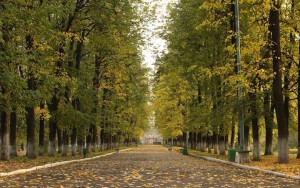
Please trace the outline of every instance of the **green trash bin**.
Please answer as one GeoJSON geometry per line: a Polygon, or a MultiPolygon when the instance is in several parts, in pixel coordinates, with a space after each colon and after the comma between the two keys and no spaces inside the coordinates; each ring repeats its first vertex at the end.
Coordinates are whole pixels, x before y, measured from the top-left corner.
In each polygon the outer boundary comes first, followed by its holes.
{"type": "Polygon", "coordinates": [[[84,158],[88,155],[88,151],[89,152],[87,148],[84,148],[83,151],[84,158]]]}
{"type": "Polygon", "coordinates": [[[235,162],[235,158],[237,150],[235,149],[228,149],[228,161],[233,162],[235,162]]]}
{"type": "Polygon", "coordinates": [[[183,155],[188,155],[188,149],[189,148],[185,147],[183,149],[183,155]]]}

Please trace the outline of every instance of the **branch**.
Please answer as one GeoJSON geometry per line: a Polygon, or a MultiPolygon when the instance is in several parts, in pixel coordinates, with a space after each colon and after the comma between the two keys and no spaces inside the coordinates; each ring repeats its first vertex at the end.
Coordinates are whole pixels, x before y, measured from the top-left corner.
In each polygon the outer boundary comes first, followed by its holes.
{"type": "Polygon", "coordinates": [[[92,53],[93,52],[87,52],[81,55],[83,56],[80,57],[83,57],[92,53]]]}
{"type": "Polygon", "coordinates": [[[96,25],[96,24],[93,23],[91,24],[87,27],[93,26],[89,29],[91,30],[88,30],[85,36],[88,36],[90,33],[91,32],[95,29],[96,25]]]}
{"type": "Polygon", "coordinates": [[[300,31],[298,29],[296,25],[295,27],[296,24],[291,23],[285,20],[280,20],[280,22],[285,24],[290,27],[294,29],[295,32],[300,33],[300,31]]]}
{"type": "Polygon", "coordinates": [[[288,58],[289,60],[293,60],[291,61],[296,64],[298,67],[299,65],[299,63],[298,62],[294,60],[293,56],[290,55],[283,51],[282,50],[282,54],[288,58]]]}
{"type": "Polygon", "coordinates": [[[289,91],[293,89],[292,88],[296,86],[296,84],[298,84],[297,80],[292,86],[288,89],[289,91]]]}

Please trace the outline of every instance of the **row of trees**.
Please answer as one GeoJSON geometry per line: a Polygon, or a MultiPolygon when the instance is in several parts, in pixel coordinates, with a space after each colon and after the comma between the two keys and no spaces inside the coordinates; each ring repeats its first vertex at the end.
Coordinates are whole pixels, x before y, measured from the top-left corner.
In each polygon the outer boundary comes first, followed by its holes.
{"type": "Polygon", "coordinates": [[[112,143],[122,143],[137,140],[141,135],[147,126],[147,117],[149,113],[147,101],[148,95],[148,84],[147,69],[142,64],[139,47],[141,43],[140,17],[138,13],[138,1],[106,0],[102,1],[94,0],[59,0],[55,1],[41,0],[9,0],[0,2],[0,79],[1,143],[1,160],[8,160],[10,156],[17,156],[17,144],[26,143],[28,158],[34,158],[38,152],[35,146],[39,146],[39,154],[43,156],[45,145],[48,145],[48,156],[55,156],[57,144],[58,150],[62,155],[67,155],[70,144],[73,156],[85,146],[90,150],[94,151],[96,146],[101,143],[103,149],[110,148],[112,143]]]}
{"type": "Polygon", "coordinates": [[[155,80],[155,89],[156,123],[160,131],[165,138],[179,138],[189,130],[191,139],[200,142],[200,149],[204,151],[205,143],[209,141],[208,150],[213,145],[216,153],[225,154],[226,145],[234,146],[236,141],[238,116],[238,112],[241,107],[237,93],[239,87],[243,87],[243,97],[242,106],[246,144],[249,148],[250,134],[253,139],[253,160],[260,160],[260,149],[262,138],[264,138],[265,148],[265,155],[271,155],[275,144],[279,154],[278,162],[287,164],[289,160],[289,144],[293,147],[298,147],[297,159],[300,159],[300,99],[299,95],[300,87],[300,48],[299,31],[300,1],[296,0],[278,1],[279,0],[255,1],[240,0],[240,7],[242,70],[237,72],[235,40],[236,40],[234,0],[182,0],[172,6],[168,23],[164,37],[168,42],[168,52],[157,61],[157,70],[155,80]],[[273,143],[275,139],[277,143],[273,143]]]}

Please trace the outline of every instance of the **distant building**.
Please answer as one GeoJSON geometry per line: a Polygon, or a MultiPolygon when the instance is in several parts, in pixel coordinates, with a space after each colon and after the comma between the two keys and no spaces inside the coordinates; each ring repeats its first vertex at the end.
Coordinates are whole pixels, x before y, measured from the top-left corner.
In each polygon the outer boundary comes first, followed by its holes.
{"type": "Polygon", "coordinates": [[[151,128],[142,136],[141,143],[144,144],[162,144],[163,142],[163,137],[158,133],[157,129],[153,126],[151,126],[151,128]]]}

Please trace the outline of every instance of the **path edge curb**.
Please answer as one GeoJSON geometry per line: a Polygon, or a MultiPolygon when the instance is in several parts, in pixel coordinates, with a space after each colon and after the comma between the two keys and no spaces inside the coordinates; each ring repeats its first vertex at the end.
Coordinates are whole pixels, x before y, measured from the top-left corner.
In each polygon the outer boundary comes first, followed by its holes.
{"type": "Polygon", "coordinates": [[[204,159],[210,161],[218,162],[220,163],[229,165],[244,169],[251,170],[253,170],[263,172],[266,174],[274,175],[280,177],[288,178],[300,181],[300,176],[290,175],[278,172],[276,172],[259,168],[255,167],[254,167],[243,165],[236,163],[219,159],[208,157],[198,155],[189,153],[190,156],[204,159]]]}
{"type": "MultiPolygon", "coordinates": [[[[111,155],[115,154],[115,152],[111,152],[109,153],[108,153],[92,157],[80,159],[76,159],[67,161],[56,162],[54,163],[50,163],[43,165],[33,167],[25,169],[19,169],[14,171],[8,172],[7,173],[3,172],[0,173],[0,177],[4,177],[9,176],[22,174],[38,170],[42,169],[51,168],[56,166],[60,166],[66,164],[79,162],[84,161],[92,160],[100,158],[111,155]]],[[[134,148],[126,148],[128,149],[119,150],[122,152],[131,150],[134,148]]]]}

